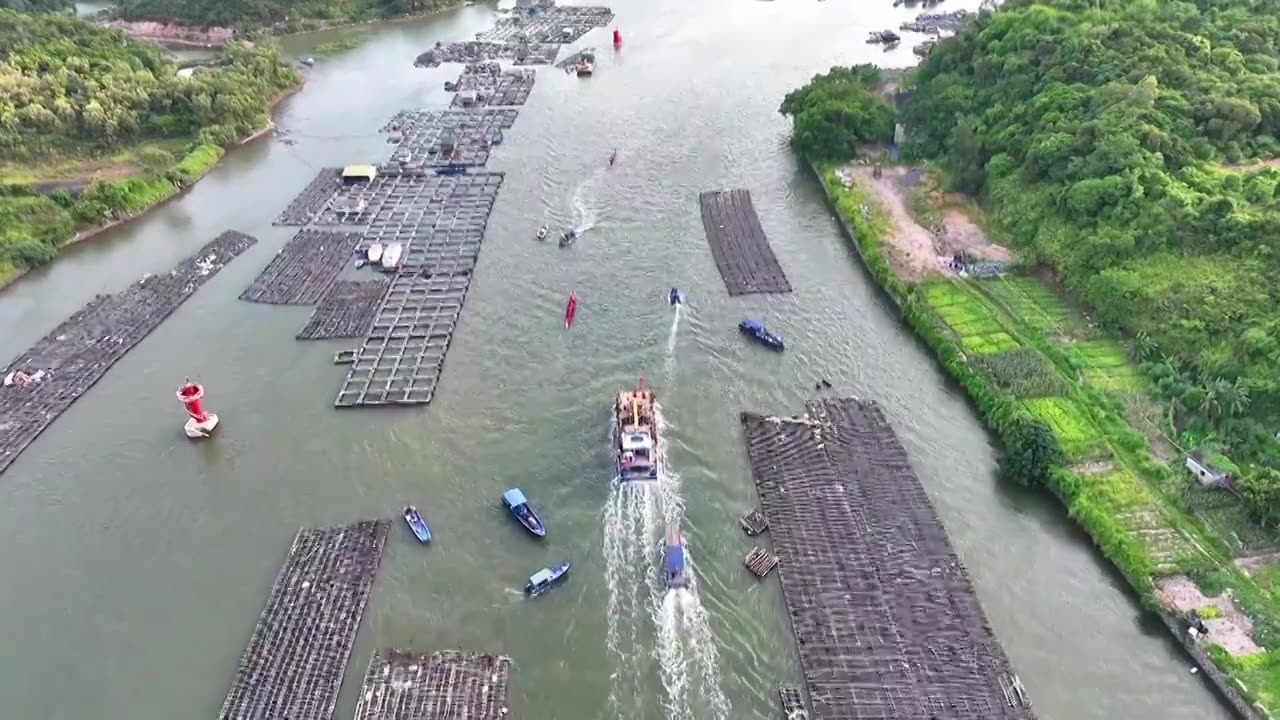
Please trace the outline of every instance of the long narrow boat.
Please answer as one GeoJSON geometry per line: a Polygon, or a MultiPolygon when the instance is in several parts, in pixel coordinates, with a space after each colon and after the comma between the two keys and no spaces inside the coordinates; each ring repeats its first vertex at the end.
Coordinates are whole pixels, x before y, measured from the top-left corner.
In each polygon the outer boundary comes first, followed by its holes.
{"type": "Polygon", "coordinates": [[[571,566],[569,562],[565,562],[550,568],[545,568],[532,575],[525,587],[525,593],[531,597],[539,595],[553,587],[567,577],[571,566]]]}
{"type": "Polygon", "coordinates": [[[403,510],[403,515],[410,528],[418,540],[423,544],[431,542],[431,535],[430,530],[418,511],[415,506],[409,505],[403,510]]]}
{"type": "Polygon", "coordinates": [[[643,378],[640,378],[636,390],[619,392],[615,404],[615,426],[614,449],[617,478],[623,481],[642,480],[656,480],[658,476],[658,436],[655,410],[656,398],[652,391],[644,389],[643,378]]]}
{"type": "Polygon", "coordinates": [[[753,338],[762,344],[774,350],[781,351],[785,349],[785,345],[782,338],[770,332],[758,321],[748,319],[743,321],[738,325],[741,332],[753,338]]]}
{"type": "Polygon", "coordinates": [[[547,533],[545,525],[537,515],[520,489],[512,488],[505,492],[502,497],[503,504],[514,519],[530,533],[537,537],[545,537],[547,533]]]}
{"type": "Polygon", "coordinates": [[[664,558],[666,585],[667,589],[684,588],[688,587],[689,580],[685,564],[685,542],[681,530],[674,526],[668,528],[664,553],[664,558]]]}

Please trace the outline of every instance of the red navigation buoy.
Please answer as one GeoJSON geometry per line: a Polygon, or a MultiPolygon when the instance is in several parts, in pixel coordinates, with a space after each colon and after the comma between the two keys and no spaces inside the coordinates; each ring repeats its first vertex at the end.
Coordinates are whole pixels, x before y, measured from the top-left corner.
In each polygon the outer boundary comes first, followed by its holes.
{"type": "Polygon", "coordinates": [[[219,421],[217,415],[212,413],[205,413],[200,402],[205,394],[202,386],[186,378],[183,385],[177,390],[177,396],[186,408],[189,417],[184,426],[184,432],[189,438],[196,439],[208,437],[217,425],[219,421]]]}
{"type": "Polygon", "coordinates": [[[613,46],[616,48],[620,48],[623,42],[621,34],[619,29],[615,28],[613,31],[613,46]]]}
{"type": "Polygon", "coordinates": [[[566,310],[565,317],[565,326],[567,330],[571,327],[576,311],[576,291],[571,291],[566,310]]]}

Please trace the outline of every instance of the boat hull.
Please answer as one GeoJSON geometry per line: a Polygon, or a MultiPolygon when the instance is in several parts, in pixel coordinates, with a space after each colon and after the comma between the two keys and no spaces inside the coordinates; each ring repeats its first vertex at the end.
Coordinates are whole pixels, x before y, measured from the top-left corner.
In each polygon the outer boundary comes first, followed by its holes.
{"type": "Polygon", "coordinates": [[[545,538],[547,534],[546,526],[530,505],[526,503],[512,505],[504,499],[503,503],[511,517],[522,527],[533,536],[540,538],[545,538]]]}
{"type": "Polygon", "coordinates": [[[425,544],[431,542],[431,534],[429,529],[425,522],[417,511],[413,509],[406,509],[403,515],[407,524],[419,542],[425,544]]]}
{"type": "Polygon", "coordinates": [[[550,574],[548,578],[536,584],[531,580],[525,587],[525,593],[530,597],[536,597],[550,590],[564,581],[568,577],[571,567],[570,563],[564,563],[553,568],[544,569],[550,574]]]}

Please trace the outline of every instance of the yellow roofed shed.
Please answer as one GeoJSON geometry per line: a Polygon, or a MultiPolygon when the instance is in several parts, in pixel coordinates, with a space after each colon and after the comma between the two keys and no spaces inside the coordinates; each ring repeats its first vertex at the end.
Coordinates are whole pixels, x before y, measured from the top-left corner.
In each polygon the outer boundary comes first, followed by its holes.
{"type": "Polygon", "coordinates": [[[370,182],[376,177],[377,171],[374,165],[367,164],[348,165],[343,169],[342,176],[343,183],[370,182]]]}

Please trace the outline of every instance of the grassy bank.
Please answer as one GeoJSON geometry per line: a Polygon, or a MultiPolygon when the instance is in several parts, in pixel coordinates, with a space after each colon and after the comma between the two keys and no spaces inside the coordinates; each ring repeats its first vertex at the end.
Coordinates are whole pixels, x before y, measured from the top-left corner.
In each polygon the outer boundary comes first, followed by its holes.
{"type": "Polygon", "coordinates": [[[894,274],[881,241],[889,226],[870,191],[857,185],[846,189],[830,167],[816,165],[823,186],[870,273],[899,306],[904,319],[931,348],[944,370],[962,387],[1005,451],[1005,472],[1024,482],[1039,483],[1055,494],[1104,555],[1121,571],[1145,608],[1170,614],[1168,584],[1189,577],[1207,598],[1195,612],[1216,622],[1226,609],[1247,615],[1253,626],[1244,636],[1260,646],[1246,655],[1233,654],[1214,642],[1227,639],[1212,633],[1202,646],[1226,678],[1216,678],[1226,693],[1242,695],[1261,717],[1280,712],[1280,572],[1265,571],[1252,578],[1233,562],[1247,533],[1263,548],[1275,538],[1258,528],[1223,491],[1202,489],[1182,468],[1179,454],[1160,459],[1153,450],[1163,422],[1144,380],[1124,347],[1101,334],[1047,284],[1034,276],[986,280],[939,278],[911,285],[894,274]],[[1211,497],[1223,511],[1208,508],[1211,497]]]}

